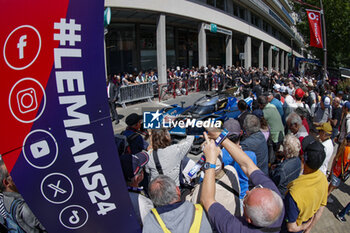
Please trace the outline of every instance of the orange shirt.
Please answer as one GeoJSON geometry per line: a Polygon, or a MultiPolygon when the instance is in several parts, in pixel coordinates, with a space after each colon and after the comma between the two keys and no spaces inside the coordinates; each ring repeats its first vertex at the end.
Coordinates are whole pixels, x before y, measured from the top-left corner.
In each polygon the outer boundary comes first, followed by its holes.
{"type": "Polygon", "coordinates": [[[350,158],[350,146],[346,146],[344,150],[343,159],[340,157],[339,157],[337,162],[333,169],[333,174],[337,177],[339,177],[342,173],[342,160],[343,162],[343,166],[344,172],[346,171],[349,166],[350,158]]]}

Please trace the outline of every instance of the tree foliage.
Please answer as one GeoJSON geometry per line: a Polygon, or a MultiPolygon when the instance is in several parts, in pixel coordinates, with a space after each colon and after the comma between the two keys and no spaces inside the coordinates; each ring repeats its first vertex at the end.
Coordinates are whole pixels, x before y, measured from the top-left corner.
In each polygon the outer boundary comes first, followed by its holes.
{"type": "MultiPolygon", "coordinates": [[[[328,66],[337,67],[350,67],[350,0],[323,0],[324,11],[325,15],[326,27],[327,51],[328,66]]],[[[309,43],[310,40],[309,27],[307,16],[304,9],[312,9],[311,7],[294,3],[295,12],[299,12],[301,17],[301,21],[297,25],[298,30],[301,32],[305,39],[306,43],[309,43]]],[[[318,48],[309,47],[309,50],[318,58],[323,62],[323,50],[318,48]]],[[[304,0],[304,2],[313,5],[320,7],[320,0],[304,0]]]]}

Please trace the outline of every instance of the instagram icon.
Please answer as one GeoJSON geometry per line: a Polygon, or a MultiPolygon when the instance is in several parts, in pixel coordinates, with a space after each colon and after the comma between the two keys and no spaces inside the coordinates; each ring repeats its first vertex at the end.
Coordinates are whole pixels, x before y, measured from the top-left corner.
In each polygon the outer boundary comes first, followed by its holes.
{"type": "Polygon", "coordinates": [[[17,101],[19,110],[22,114],[30,112],[36,110],[38,106],[36,94],[35,90],[33,88],[29,88],[18,92],[17,95],[17,101]]]}
{"type": "Polygon", "coordinates": [[[40,118],[45,108],[46,104],[46,96],[45,91],[42,85],[36,80],[28,77],[29,78],[24,78],[16,82],[12,88],[9,94],[9,108],[14,118],[23,123],[30,123],[40,118]]]}

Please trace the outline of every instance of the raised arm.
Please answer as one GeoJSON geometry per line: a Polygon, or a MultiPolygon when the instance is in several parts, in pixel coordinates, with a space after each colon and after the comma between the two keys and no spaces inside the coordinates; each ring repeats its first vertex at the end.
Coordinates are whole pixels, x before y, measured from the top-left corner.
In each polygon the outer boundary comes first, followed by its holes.
{"type": "MultiPolygon", "coordinates": [[[[215,169],[211,168],[210,168],[205,171],[205,173],[204,180],[203,180],[200,200],[204,208],[207,212],[212,204],[216,202],[215,197],[215,169]]],[[[206,162],[208,162],[212,164],[216,164],[216,162],[217,158],[220,153],[221,150],[215,144],[214,140],[208,138],[207,134],[205,133],[204,132],[204,136],[206,140],[206,141],[204,145],[204,153],[206,160],[206,162]]]]}
{"type": "MultiPolygon", "coordinates": [[[[228,139],[226,138],[221,144],[229,153],[232,158],[238,163],[245,174],[249,179],[250,176],[254,171],[259,169],[249,157],[240,147],[240,146],[234,143],[228,139]]],[[[208,134],[210,138],[215,139],[220,135],[220,132],[216,129],[208,129],[208,134]]]]}
{"type": "Polygon", "coordinates": [[[245,174],[249,179],[250,176],[254,171],[259,169],[249,157],[240,147],[240,146],[234,143],[228,139],[225,139],[222,143],[222,145],[229,153],[232,158],[238,163],[245,174]]]}

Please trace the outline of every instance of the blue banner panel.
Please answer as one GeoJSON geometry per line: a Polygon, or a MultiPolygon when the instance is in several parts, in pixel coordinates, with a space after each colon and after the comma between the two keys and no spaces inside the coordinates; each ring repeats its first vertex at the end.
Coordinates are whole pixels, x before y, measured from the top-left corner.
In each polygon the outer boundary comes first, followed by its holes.
{"type": "Polygon", "coordinates": [[[104,0],[75,0],[49,1],[45,0],[29,1],[24,0],[12,1],[1,0],[1,25],[0,44],[3,52],[0,58],[0,67],[2,79],[1,106],[4,111],[1,126],[2,133],[0,152],[3,156],[4,161],[20,192],[34,213],[49,232],[141,232],[131,204],[122,172],[114,137],[107,99],[104,57],[104,33],[103,22],[104,0]]]}

